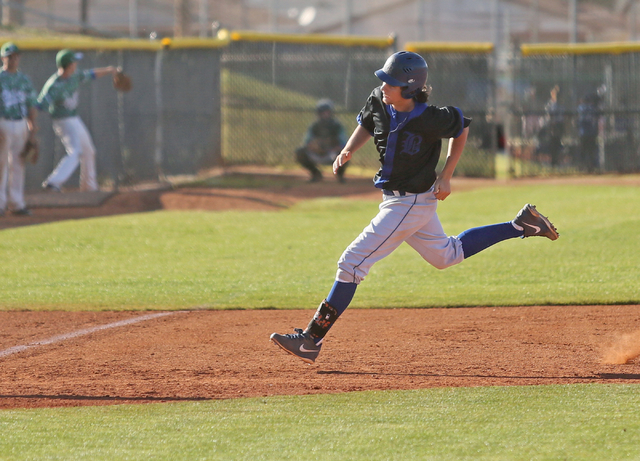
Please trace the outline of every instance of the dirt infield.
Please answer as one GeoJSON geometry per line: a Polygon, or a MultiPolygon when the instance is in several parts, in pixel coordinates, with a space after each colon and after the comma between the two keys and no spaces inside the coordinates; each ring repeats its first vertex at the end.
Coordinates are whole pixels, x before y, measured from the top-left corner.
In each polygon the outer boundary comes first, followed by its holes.
{"type": "MultiPolygon", "coordinates": [[[[219,399],[290,394],[333,393],[360,390],[408,389],[457,386],[568,384],[596,382],[640,383],[640,363],[633,357],[640,352],[640,306],[558,306],[409,310],[347,310],[332,330],[316,364],[309,366],[283,352],[267,340],[273,331],[284,333],[306,325],[315,307],[302,311],[184,311],[134,322],[149,312],[0,312],[0,408],[47,407],[219,399]]],[[[321,195],[336,195],[380,200],[380,193],[373,190],[370,179],[354,179],[345,185],[299,183],[287,186],[252,189],[191,189],[131,191],[114,195],[99,207],[37,208],[32,217],[7,217],[0,219],[0,229],[70,219],[166,209],[243,209],[280,210],[300,200],[321,195]]],[[[454,191],[497,184],[482,180],[454,181],[454,191]]],[[[588,181],[619,183],[620,179],[594,178],[588,181]]],[[[640,186],[640,180],[631,178],[628,183],[640,186]]]]}
{"type": "Polygon", "coordinates": [[[334,393],[361,390],[410,389],[456,386],[523,385],[590,383],[640,383],[640,364],[602,365],[602,356],[621,334],[640,330],[639,306],[546,307],[476,308],[410,310],[347,310],[332,330],[316,364],[310,366],[285,353],[267,340],[273,331],[285,332],[305,325],[314,311],[196,311],[184,312],[82,335],[3,356],[3,351],[114,321],[148,315],[143,313],[0,312],[0,408],[69,406],[219,399],[290,394],[334,393]]]}

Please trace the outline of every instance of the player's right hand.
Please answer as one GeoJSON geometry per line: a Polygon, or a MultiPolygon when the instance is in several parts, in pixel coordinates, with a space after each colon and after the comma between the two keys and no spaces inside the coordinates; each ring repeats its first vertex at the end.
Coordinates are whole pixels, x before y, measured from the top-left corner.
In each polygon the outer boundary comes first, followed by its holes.
{"type": "Polygon", "coordinates": [[[435,182],[433,186],[434,194],[437,199],[442,201],[446,199],[451,193],[451,187],[449,178],[438,177],[435,182]]]}
{"type": "Polygon", "coordinates": [[[343,150],[336,158],[333,164],[333,174],[337,174],[338,169],[351,159],[352,155],[352,152],[347,150],[343,150]]]}

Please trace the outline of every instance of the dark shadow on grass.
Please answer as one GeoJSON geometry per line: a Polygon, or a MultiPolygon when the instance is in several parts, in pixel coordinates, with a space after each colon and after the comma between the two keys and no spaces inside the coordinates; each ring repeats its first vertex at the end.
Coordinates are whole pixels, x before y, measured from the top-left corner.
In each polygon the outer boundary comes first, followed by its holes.
{"type": "Polygon", "coordinates": [[[640,380],[640,374],[627,374],[603,373],[587,376],[510,376],[506,375],[456,374],[420,373],[396,373],[374,372],[354,372],[335,370],[321,370],[316,373],[323,375],[335,375],[386,376],[426,377],[449,378],[471,378],[494,379],[547,380],[619,380],[623,379],[628,380],[640,380]]]}
{"type": "Polygon", "coordinates": [[[284,209],[289,208],[287,205],[270,200],[263,199],[261,198],[243,195],[236,195],[220,193],[210,192],[200,192],[179,190],[177,191],[180,195],[191,196],[214,197],[218,197],[230,199],[237,199],[249,201],[258,203],[278,208],[284,209]]]}
{"type": "Polygon", "coordinates": [[[617,379],[636,380],[640,380],[640,374],[624,373],[602,373],[598,375],[603,379],[617,379]]]}
{"type": "Polygon", "coordinates": [[[82,401],[120,401],[157,402],[180,401],[196,401],[215,400],[208,397],[196,397],[142,396],[133,396],[129,397],[123,396],[110,396],[66,395],[29,394],[27,395],[0,395],[0,399],[38,399],[59,400],[82,401]]]}

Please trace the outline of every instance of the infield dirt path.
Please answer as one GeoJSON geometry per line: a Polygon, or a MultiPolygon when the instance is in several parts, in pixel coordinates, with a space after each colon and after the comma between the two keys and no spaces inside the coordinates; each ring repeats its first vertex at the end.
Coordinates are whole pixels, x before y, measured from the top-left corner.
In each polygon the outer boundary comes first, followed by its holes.
{"type": "MultiPolygon", "coordinates": [[[[347,310],[330,333],[318,361],[312,367],[288,355],[267,340],[272,332],[285,333],[307,325],[315,306],[303,311],[187,311],[76,336],[76,332],[150,314],[146,312],[0,312],[0,408],[94,405],[216,399],[291,394],[334,393],[361,390],[408,389],[457,386],[568,384],[593,382],[640,383],[640,362],[633,358],[640,353],[640,306],[561,306],[439,309],[347,310]],[[18,352],[19,346],[34,346],[18,352]]],[[[62,220],[165,209],[244,209],[279,210],[303,199],[329,195],[380,200],[380,193],[373,190],[369,179],[355,179],[340,187],[331,183],[303,184],[257,189],[194,189],[131,191],[115,195],[100,207],[36,209],[30,218],[7,216],[0,220],[0,229],[62,220]]],[[[574,178],[544,181],[548,183],[626,184],[640,186],[640,177],[619,177],[574,178]]],[[[492,180],[455,180],[453,191],[500,185],[492,180]]],[[[540,181],[519,180],[520,185],[540,181]]]]}
{"type": "MultiPolygon", "coordinates": [[[[315,365],[309,365],[285,353],[267,340],[273,331],[288,332],[307,323],[314,310],[294,311],[198,311],[182,312],[126,326],[117,327],[0,357],[0,408],[96,405],[169,401],[223,399],[243,397],[345,392],[349,391],[470,386],[564,384],[597,382],[640,383],[640,362],[621,365],[602,364],[602,356],[626,333],[637,344],[637,333],[640,328],[640,306],[535,307],[469,308],[443,309],[347,310],[332,330],[315,365]]],[[[145,315],[149,313],[0,312],[0,351],[98,325],[145,315]]]]}

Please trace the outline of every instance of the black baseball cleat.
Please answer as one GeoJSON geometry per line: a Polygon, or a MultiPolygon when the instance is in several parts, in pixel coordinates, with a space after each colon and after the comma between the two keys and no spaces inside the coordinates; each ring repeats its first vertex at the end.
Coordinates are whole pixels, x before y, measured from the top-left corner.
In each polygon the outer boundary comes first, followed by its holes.
{"type": "Polygon", "coordinates": [[[318,356],[322,346],[322,344],[316,344],[315,342],[308,333],[304,333],[302,329],[297,328],[293,330],[296,332],[292,334],[281,335],[274,332],[269,339],[285,351],[299,358],[309,364],[313,364],[318,356]]]}
{"type": "Polygon", "coordinates": [[[27,207],[15,210],[12,211],[12,214],[16,216],[30,216],[33,214],[32,213],[27,207]]]}
{"type": "Polygon", "coordinates": [[[524,233],[523,237],[538,236],[543,236],[553,240],[558,239],[559,234],[553,224],[549,220],[549,219],[537,211],[535,205],[527,204],[520,211],[513,222],[524,229],[524,233]]]}
{"type": "Polygon", "coordinates": [[[42,184],[42,188],[46,191],[58,192],[62,192],[61,191],[60,187],[54,185],[49,183],[46,181],[45,180],[42,184]]]}

